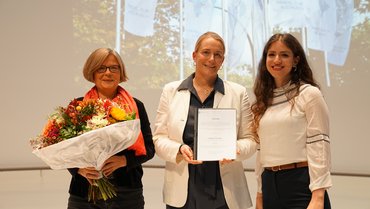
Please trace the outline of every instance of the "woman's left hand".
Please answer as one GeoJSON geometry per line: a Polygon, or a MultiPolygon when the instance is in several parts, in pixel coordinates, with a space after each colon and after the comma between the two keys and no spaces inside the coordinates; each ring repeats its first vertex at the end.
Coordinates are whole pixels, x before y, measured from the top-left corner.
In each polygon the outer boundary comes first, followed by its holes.
{"type": "Polygon", "coordinates": [[[316,201],[312,199],[311,200],[307,208],[308,209],[323,209],[324,207],[323,201],[316,201]]]}
{"type": "Polygon", "coordinates": [[[127,165],[126,157],[124,155],[120,156],[115,155],[107,159],[104,164],[101,170],[104,176],[108,176],[112,174],[115,170],[121,167],[123,167],[127,165]]]}
{"type": "Polygon", "coordinates": [[[323,209],[324,207],[324,201],[325,189],[319,189],[314,191],[313,190],[311,200],[307,208],[308,209],[323,209]]]}
{"type": "Polygon", "coordinates": [[[227,159],[223,158],[225,159],[220,160],[221,165],[222,165],[233,162],[235,160],[231,159],[227,159]]]}
{"type": "MultiPolygon", "coordinates": [[[[220,160],[221,165],[233,162],[235,160],[233,159],[227,159],[223,158],[225,159],[220,160]]],[[[239,153],[240,155],[240,151],[238,148],[236,151],[237,156],[239,153]]]]}

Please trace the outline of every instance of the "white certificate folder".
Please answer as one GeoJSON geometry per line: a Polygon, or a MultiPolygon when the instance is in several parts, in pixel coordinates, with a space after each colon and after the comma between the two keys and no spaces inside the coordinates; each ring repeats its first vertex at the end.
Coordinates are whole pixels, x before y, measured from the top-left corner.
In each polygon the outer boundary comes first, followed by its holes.
{"type": "Polygon", "coordinates": [[[236,159],[236,143],[237,139],[236,120],[236,109],[228,108],[220,108],[216,109],[210,108],[198,108],[195,119],[195,128],[194,151],[194,156],[196,160],[207,161],[216,161],[224,159],[236,159]]]}

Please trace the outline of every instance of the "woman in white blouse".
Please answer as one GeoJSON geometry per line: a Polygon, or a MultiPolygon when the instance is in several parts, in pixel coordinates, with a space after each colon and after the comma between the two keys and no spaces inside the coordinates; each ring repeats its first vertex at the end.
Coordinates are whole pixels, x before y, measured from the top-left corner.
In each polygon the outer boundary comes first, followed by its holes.
{"type": "Polygon", "coordinates": [[[273,209],[318,209],[331,208],[327,191],[332,185],[330,170],[330,150],[329,127],[328,108],[321,92],[313,77],[312,71],[307,61],[303,48],[295,37],[290,34],[275,34],[270,38],[265,46],[262,58],[259,64],[257,76],[254,87],[256,102],[251,106],[254,114],[254,132],[258,136],[260,148],[257,154],[256,173],[258,181],[256,208],[273,209]]]}

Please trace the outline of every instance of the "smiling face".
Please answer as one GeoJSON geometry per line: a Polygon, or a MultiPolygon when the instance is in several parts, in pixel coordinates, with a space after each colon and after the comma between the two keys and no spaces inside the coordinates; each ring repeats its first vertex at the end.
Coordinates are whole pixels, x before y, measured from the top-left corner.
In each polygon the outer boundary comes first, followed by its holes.
{"type": "Polygon", "coordinates": [[[284,43],[280,41],[275,41],[277,42],[272,43],[269,48],[267,53],[266,64],[268,71],[272,76],[274,79],[276,87],[280,87],[286,84],[290,81],[291,77],[291,71],[294,65],[295,67],[299,61],[299,57],[295,57],[291,49],[288,48],[284,43]]]}
{"type": "Polygon", "coordinates": [[[200,44],[196,51],[193,52],[193,59],[195,63],[196,69],[196,74],[204,78],[213,78],[217,76],[217,73],[221,66],[224,60],[224,48],[221,42],[211,37],[206,37],[208,38],[203,39],[200,44]]]}
{"type": "MultiPolygon", "coordinates": [[[[93,75],[94,81],[100,96],[103,97],[110,98],[115,95],[118,86],[120,82],[120,71],[112,71],[107,69],[103,72],[95,71],[93,75]]],[[[109,54],[107,58],[104,61],[101,66],[109,67],[114,66],[119,66],[119,64],[115,56],[111,54],[109,54]]]]}

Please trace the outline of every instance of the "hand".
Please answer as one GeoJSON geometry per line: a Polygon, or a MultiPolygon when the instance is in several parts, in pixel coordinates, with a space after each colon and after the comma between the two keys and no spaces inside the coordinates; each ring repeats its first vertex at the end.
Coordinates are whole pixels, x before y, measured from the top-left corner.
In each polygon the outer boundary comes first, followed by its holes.
{"type": "Polygon", "coordinates": [[[323,209],[324,207],[324,200],[320,200],[312,198],[307,208],[308,209],[323,209]]]}
{"type": "Polygon", "coordinates": [[[262,193],[257,192],[256,199],[256,209],[263,209],[263,198],[262,193]]]}
{"type": "Polygon", "coordinates": [[[119,156],[116,155],[109,158],[105,161],[101,170],[104,175],[104,176],[108,176],[112,174],[115,170],[121,167],[125,167],[127,165],[127,161],[125,155],[119,156]]]}
{"type": "Polygon", "coordinates": [[[323,189],[313,190],[311,200],[307,208],[308,209],[323,209],[324,207],[324,201],[325,189],[323,189]]]}
{"type": "Polygon", "coordinates": [[[191,148],[188,145],[184,144],[180,147],[179,152],[182,156],[184,160],[190,164],[201,164],[202,162],[203,161],[194,160],[193,156],[193,152],[191,148]]]}
{"type": "Polygon", "coordinates": [[[98,179],[102,176],[100,176],[100,172],[98,171],[93,167],[88,167],[86,168],[79,168],[78,170],[78,174],[79,174],[87,179],[90,184],[94,183],[93,182],[92,180],[94,179],[98,179]]]}
{"type": "MultiPolygon", "coordinates": [[[[227,159],[223,158],[225,159],[220,160],[221,165],[222,165],[233,162],[235,160],[233,159],[227,159]]],[[[237,156],[239,153],[240,155],[240,151],[238,148],[236,151],[237,156]]]]}
{"type": "Polygon", "coordinates": [[[222,165],[233,162],[235,160],[231,159],[227,159],[223,158],[225,159],[220,160],[221,165],[222,165]]]}

